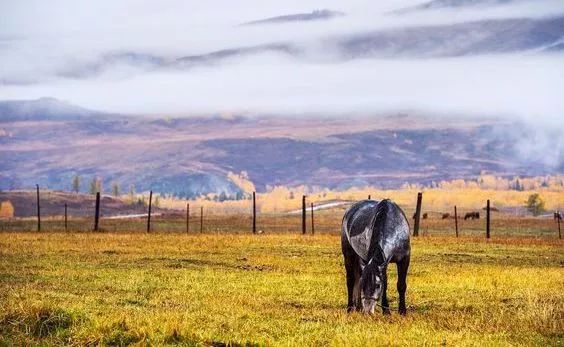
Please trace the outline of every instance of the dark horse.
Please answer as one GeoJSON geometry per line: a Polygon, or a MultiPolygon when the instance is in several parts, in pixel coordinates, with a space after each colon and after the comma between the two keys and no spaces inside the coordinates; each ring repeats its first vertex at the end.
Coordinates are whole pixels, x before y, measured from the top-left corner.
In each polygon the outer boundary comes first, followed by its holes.
{"type": "Polygon", "coordinates": [[[410,259],[409,224],[403,212],[395,203],[387,199],[380,202],[370,200],[366,200],[356,203],[345,213],[342,224],[342,235],[341,240],[346,272],[346,278],[348,293],[348,311],[357,310],[372,314],[381,297],[383,313],[390,314],[386,292],[387,288],[387,267],[389,263],[396,263],[398,271],[397,289],[399,293],[399,311],[402,315],[406,313],[405,294],[407,287],[406,280],[410,259]]]}
{"type": "Polygon", "coordinates": [[[465,214],[464,219],[465,220],[470,219],[474,220],[475,219],[480,219],[480,215],[479,212],[469,212],[465,214]]]}

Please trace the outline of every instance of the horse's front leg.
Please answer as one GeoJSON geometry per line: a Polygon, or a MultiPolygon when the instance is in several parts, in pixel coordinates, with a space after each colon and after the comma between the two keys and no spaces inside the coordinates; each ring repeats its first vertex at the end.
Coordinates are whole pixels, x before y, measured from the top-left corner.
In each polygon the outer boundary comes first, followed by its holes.
{"type": "Polygon", "coordinates": [[[360,271],[361,273],[358,257],[353,253],[349,246],[344,251],[344,258],[346,274],[347,296],[347,311],[349,312],[360,309],[360,287],[359,289],[360,271]]]}
{"type": "Polygon", "coordinates": [[[355,308],[358,312],[362,310],[361,294],[360,284],[360,280],[362,269],[361,270],[360,260],[358,260],[354,269],[354,276],[355,280],[353,290],[353,299],[355,308]]]}
{"type": "Polygon", "coordinates": [[[397,263],[398,275],[397,288],[399,295],[399,314],[404,315],[406,314],[405,293],[406,293],[407,285],[406,281],[409,264],[410,260],[409,255],[397,263]]]}
{"type": "Polygon", "coordinates": [[[382,289],[381,287],[382,293],[382,308],[383,314],[390,314],[388,298],[387,297],[387,267],[385,267],[382,273],[382,289]]]}

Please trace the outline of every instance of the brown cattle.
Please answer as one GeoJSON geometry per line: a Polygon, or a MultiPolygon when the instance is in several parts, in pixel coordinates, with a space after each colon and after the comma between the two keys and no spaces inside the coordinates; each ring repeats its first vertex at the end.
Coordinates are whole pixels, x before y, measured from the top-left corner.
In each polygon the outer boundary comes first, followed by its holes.
{"type": "MultiPolygon", "coordinates": [[[[423,213],[421,216],[422,219],[426,219],[428,218],[428,214],[427,213],[423,213]]],[[[416,217],[416,213],[414,213],[412,217],[413,220],[414,218],[414,221],[416,217]]]]}
{"type": "Polygon", "coordinates": [[[442,214],[442,219],[446,219],[450,218],[450,213],[446,213],[442,214]]]}
{"type": "Polygon", "coordinates": [[[469,212],[465,214],[464,219],[465,220],[470,219],[474,220],[475,219],[479,219],[480,217],[480,216],[479,212],[469,212]]]}

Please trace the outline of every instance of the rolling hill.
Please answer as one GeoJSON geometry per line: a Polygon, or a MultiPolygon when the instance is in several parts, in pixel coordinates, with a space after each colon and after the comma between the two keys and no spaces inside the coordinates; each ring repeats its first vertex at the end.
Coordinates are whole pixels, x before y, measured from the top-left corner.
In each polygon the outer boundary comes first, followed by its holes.
{"type": "MultiPolygon", "coordinates": [[[[245,172],[260,192],[274,185],[306,185],[332,188],[371,185],[382,187],[398,187],[407,182],[427,184],[444,179],[473,178],[485,171],[501,176],[550,174],[564,172],[564,160],[557,132],[537,149],[538,135],[523,123],[488,120],[458,120],[417,115],[396,114],[366,116],[362,118],[312,116],[300,118],[265,116],[209,116],[178,118],[154,118],[117,115],[103,116],[97,113],[56,116],[47,112],[43,117],[39,109],[33,111],[37,101],[29,101],[24,109],[34,117],[22,117],[17,113],[0,113],[0,190],[32,188],[36,183],[48,189],[70,190],[72,177],[79,174],[82,180],[81,191],[87,191],[90,180],[100,177],[107,191],[112,182],[118,182],[124,192],[131,186],[138,192],[151,189],[160,193],[188,197],[209,193],[222,193],[233,198],[244,191],[229,174],[245,172]],[[555,156],[535,155],[549,148],[555,156]]],[[[70,107],[66,103],[50,100],[61,107],[70,107]]],[[[4,101],[0,109],[6,111],[4,101]]]]}

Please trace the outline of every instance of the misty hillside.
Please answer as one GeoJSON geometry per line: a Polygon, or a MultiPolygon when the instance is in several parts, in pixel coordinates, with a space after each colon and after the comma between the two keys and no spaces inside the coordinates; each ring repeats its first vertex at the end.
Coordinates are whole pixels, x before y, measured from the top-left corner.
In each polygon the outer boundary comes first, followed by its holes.
{"type": "Polygon", "coordinates": [[[0,122],[35,120],[62,120],[79,119],[85,117],[90,117],[101,116],[102,113],[85,109],[53,98],[44,97],[36,100],[20,100],[0,101],[0,122]]]}
{"type": "Polygon", "coordinates": [[[304,13],[284,15],[257,20],[248,22],[243,24],[244,25],[273,24],[292,22],[310,21],[317,20],[325,20],[344,15],[345,14],[341,12],[324,9],[322,10],[315,10],[309,13],[304,13]]]}
{"type": "Polygon", "coordinates": [[[420,57],[456,56],[495,53],[506,53],[538,49],[542,49],[558,42],[564,37],[564,17],[558,17],[538,20],[524,19],[488,20],[456,24],[447,26],[436,26],[416,27],[385,31],[377,31],[352,36],[339,42],[339,46],[343,55],[351,58],[368,57],[386,57],[397,56],[420,57]]]}
{"type": "Polygon", "coordinates": [[[373,116],[352,122],[345,118],[303,118],[222,116],[182,118],[151,118],[115,116],[108,118],[78,116],[74,118],[55,117],[48,111],[43,118],[33,110],[38,102],[30,100],[24,109],[36,115],[32,120],[13,121],[10,112],[0,114],[0,119],[7,120],[0,123],[0,189],[32,188],[36,183],[49,189],[70,190],[72,177],[77,173],[82,179],[82,191],[87,191],[90,180],[95,177],[102,177],[105,190],[109,191],[111,182],[118,182],[125,192],[132,184],[137,192],[149,190],[180,196],[195,196],[212,192],[234,197],[243,194],[242,188],[229,175],[245,172],[260,192],[274,185],[306,185],[332,188],[371,185],[382,187],[398,187],[407,182],[428,184],[433,181],[458,178],[474,178],[483,171],[503,176],[552,174],[564,172],[564,154],[560,152],[557,132],[540,148],[538,135],[522,124],[493,121],[459,121],[402,114],[373,116]],[[545,153],[556,149],[556,156],[545,153]]]}
{"type": "Polygon", "coordinates": [[[523,2],[523,0],[432,0],[415,6],[407,8],[402,9],[397,12],[404,13],[412,11],[431,10],[447,8],[471,7],[501,5],[510,3],[523,2]]]}
{"type": "MultiPolygon", "coordinates": [[[[409,57],[413,58],[428,57],[450,57],[499,53],[507,53],[536,50],[543,50],[558,46],[564,36],[564,16],[539,19],[518,18],[514,19],[485,20],[445,25],[414,26],[396,29],[379,30],[326,38],[319,44],[330,52],[338,52],[340,60],[371,58],[409,57]]],[[[191,67],[220,62],[229,58],[269,53],[274,53],[308,60],[310,53],[307,44],[296,42],[275,42],[253,46],[227,47],[221,50],[195,55],[185,56],[167,60],[163,57],[145,56],[141,54],[129,53],[124,56],[133,55],[139,59],[126,61],[130,64],[154,69],[159,68],[191,67]]],[[[95,69],[109,68],[114,63],[123,63],[123,61],[103,59],[95,69]]],[[[77,74],[72,71],[65,71],[66,75],[77,74]]]]}

